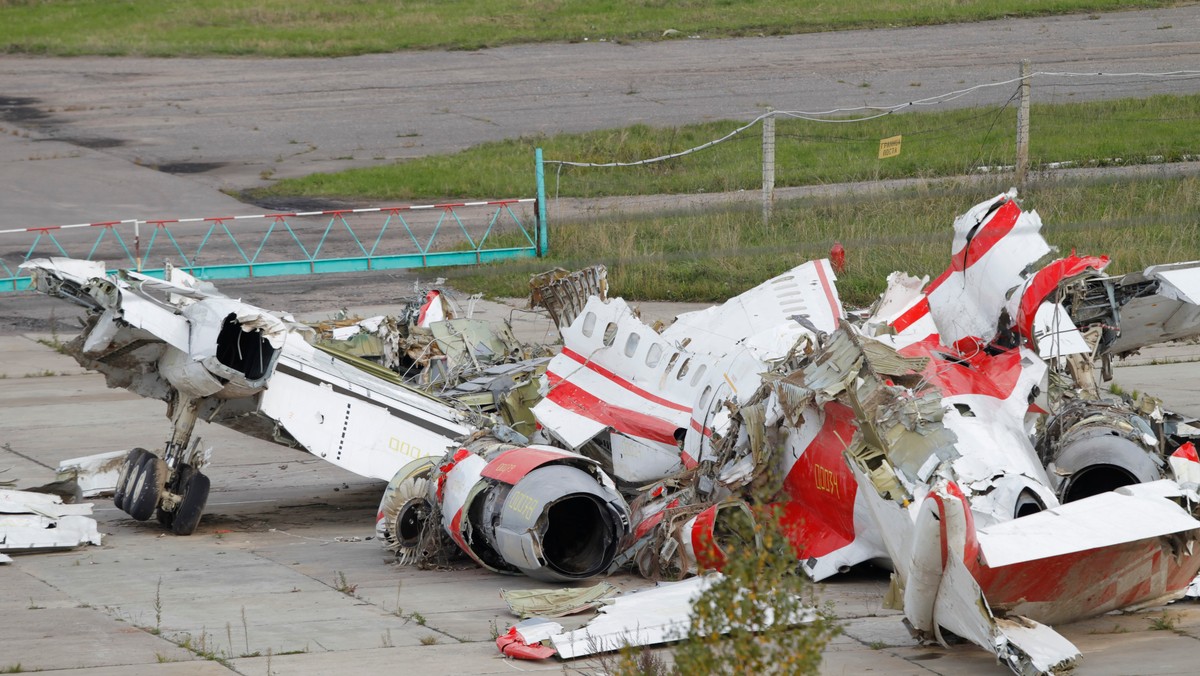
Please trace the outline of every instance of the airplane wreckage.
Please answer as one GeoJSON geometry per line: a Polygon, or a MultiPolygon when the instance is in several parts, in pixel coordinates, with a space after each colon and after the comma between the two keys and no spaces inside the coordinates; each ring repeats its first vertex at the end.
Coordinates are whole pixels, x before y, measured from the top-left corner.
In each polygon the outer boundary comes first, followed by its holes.
{"type": "Polygon", "coordinates": [[[1200,262],[1162,265],[1119,277],[1105,276],[1107,257],[1057,256],[1041,235],[1038,214],[1022,211],[1012,191],[976,206],[955,220],[951,265],[933,282],[894,272],[873,308],[849,314],[842,306],[828,260],[805,263],[716,307],[681,315],[667,328],[648,327],[622,299],[608,298],[603,267],[535,277],[532,298],[551,313],[564,342],[557,354],[520,345],[508,331],[454,316],[435,290],[400,315],[333,327],[308,327],[234,300],[177,269],[160,281],[128,270],[109,277],[99,263],[49,258],[26,263],[38,290],[88,308],[85,330],[68,348],[81,364],[104,374],[109,385],[166,401],[174,432],[161,450],[131,450],[121,465],[114,502],[136,520],[155,517],[178,535],[190,534],[202,516],[209,485],[193,426],[198,419],[307,451],[349,471],[389,482],[379,508],[376,532],[403,563],[463,554],[489,570],[569,582],[629,567],[655,579],[676,580],[721,566],[722,534],[753,516],[755,495],[779,504],[802,571],[820,581],[867,561],[893,569],[890,597],[918,638],[942,642],[947,631],[985,647],[1018,673],[1046,673],[1070,664],[1079,652],[1047,625],[1196,594],[1200,558],[1198,421],[1165,409],[1156,398],[1120,398],[1101,388],[1115,360],[1148,345],[1200,335],[1200,262]]]}

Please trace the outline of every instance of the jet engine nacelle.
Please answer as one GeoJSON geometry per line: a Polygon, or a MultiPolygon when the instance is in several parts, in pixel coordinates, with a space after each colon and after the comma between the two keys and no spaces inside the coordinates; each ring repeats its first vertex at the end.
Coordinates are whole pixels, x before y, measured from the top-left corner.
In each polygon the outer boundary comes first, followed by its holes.
{"type": "Polygon", "coordinates": [[[1158,452],[1158,437],[1148,421],[1122,405],[1092,403],[1069,408],[1047,422],[1045,435],[1039,441],[1039,451],[1047,462],[1052,485],[1061,502],[1067,503],[1128,485],[1155,481],[1164,477],[1165,464],[1158,452]]]}
{"type": "Polygon", "coordinates": [[[581,455],[546,446],[535,446],[504,450],[486,459],[462,449],[431,472],[427,499],[441,504],[441,526],[460,549],[481,565],[500,572],[521,573],[546,581],[569,581],[587,578],[607,571],[616,556],[619,543],[629,531],[629,508],[611,480],[600,468],[598,463],[581,455]]]}

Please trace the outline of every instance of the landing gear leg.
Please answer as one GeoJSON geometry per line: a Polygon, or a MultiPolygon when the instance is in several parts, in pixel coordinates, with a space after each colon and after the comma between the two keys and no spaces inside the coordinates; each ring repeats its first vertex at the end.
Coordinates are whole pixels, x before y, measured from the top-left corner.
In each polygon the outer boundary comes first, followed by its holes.
{"type": "Polygon", "coordinates": [[[197,417],[200,400],[177,396],[171,401],[168,414],[172,421],[172,435],[166,444],[161,456],[140,448],[132,450],[123,462],[114,497],[114,504],[135,519],[146,520],[157,512],[157,520],[178,535],[189,535],[194,532],[203,513],[210,487],[210,481],[198,468],[204,461],[198,450],[198,441],[189,448],[197,417]]]}

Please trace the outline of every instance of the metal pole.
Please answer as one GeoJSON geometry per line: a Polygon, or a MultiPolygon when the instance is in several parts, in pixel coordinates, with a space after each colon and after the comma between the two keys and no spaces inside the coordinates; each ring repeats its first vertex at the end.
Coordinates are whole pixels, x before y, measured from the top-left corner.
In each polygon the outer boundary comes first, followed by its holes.
{"type": "Polygon", "coordinates": [[[135,258],[136,272],[142,272],[142,260],[140,250],[140,220],[136,219],[134,221],[135,258]]]}
{"type": "Polygon", "coordinates": [[[1015,181],[1018,186],[1023,186],[1026,181],[1029,165],[1029,129],[1031,74],[1031,62],[1027,58],[1020,62],[1021,83],[1019,89],[1019,104],[1017,118],[1016,160],[1015,181]]]}
{"type": "Polygon", "coordinates": [[[537,224],[537,256],[542,257],[548,250],[548,232],[546,210],[546,198],[542,149],[538,146],[535,150],[536,180],[536,188],[537,192],[535,206],[536,212],[535,216],[537,224]]]}
{"type": "Polygon", "coordinates": [[[768,116],[762,119],[762,174],[763,178],[762,189],[762,217],[764,226],[768,225],[773,207],[775,180],[775,120],[772,109],[767,109],[768,116]]]}

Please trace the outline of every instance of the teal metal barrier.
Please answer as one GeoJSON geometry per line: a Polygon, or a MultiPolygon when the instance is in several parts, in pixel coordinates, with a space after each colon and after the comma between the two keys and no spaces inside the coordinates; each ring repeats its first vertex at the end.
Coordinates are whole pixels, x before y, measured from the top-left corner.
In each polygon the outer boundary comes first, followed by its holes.
{"type": "Polygon", "coordinates": [[[539,256],[545,251],[548,239],[540,148],[537,153],[538,197],[487,201],[208,218],[114,221],[0,231],[0,243],[21,241],[18,256],[0,257],[0,292],[28,290],[31,280],[19,270],[19,263],[37,257],[58,256],[107,261],[110,267],[128,267],[159,277],[164,267],[146,267],[148,261],[165,260],[197,277],[214,280],[479,264],[539,256]],[[525,219],[518,211],[529,210],[525,219]]]}

